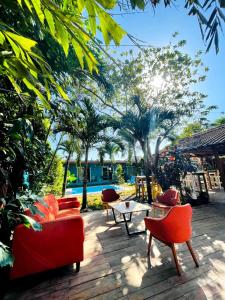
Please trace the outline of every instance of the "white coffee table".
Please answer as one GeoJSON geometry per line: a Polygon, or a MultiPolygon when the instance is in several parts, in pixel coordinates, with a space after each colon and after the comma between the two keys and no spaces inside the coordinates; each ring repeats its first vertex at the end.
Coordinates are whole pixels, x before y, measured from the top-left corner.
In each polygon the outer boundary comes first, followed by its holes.
{"type": "Polygon", "coordinates": [[[131,221],[133,212],[137,212],[146,211],[146,216],[150,215],[149,214],[149,211],[152,210],[151,206],[150,206],[146,204],[142,204],[135,201],[129,201],[129,207],[126,207],[125,202],[113,203],[108,203],[109,206],[112,210],[114,219],[116,224],[124,222],[126,227],[127,234],[130,236],[139,234],[144,233],[146,233],[146,229],[142,231],[138,231],[132,232],[129,231],[129,228],[127,223],[131,221]],[[115,211],[119,212],[123,216],[123,220],[119,220],[119,222],[116,218],[115,211]],[[129,219],[126,218],[126,215],[129,214],[129,219]]]}

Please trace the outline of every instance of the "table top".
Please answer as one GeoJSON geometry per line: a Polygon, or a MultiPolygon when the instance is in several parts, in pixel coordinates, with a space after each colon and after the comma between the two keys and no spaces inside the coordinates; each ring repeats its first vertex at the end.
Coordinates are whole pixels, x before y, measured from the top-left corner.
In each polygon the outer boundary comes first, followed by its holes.
{"type": "Polygon", "coordinates": [[[124,214],[125,213],[126,213],[136,212],[149,210],[153,209],[147,204],[138,203],[138,202],[131,200],[133,201],[129,201],[130,204],[129,207],[126,207],[125,203],[126,201],[121,202],[117,203],[108,203],[108,205],[112,208],[116,210],[120,213],[124,214]]]}

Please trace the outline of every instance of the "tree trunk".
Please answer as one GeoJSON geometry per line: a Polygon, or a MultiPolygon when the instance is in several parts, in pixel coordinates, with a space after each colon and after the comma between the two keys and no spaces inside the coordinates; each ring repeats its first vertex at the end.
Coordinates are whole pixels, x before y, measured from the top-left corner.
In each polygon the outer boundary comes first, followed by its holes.
{"type": "Polygon", "coordinates": [[[131,145],[133,146],[133,150],[135,161],[136,173],[136,177],[138,174],[138,163],[136,151],[135,146],[135,144],[131,145]]]}
{"type": "Polygon", "coordinates": [[[64,175],[63,185],[62,190],[62,197],[65,196],[66,187],[67,183],[67,176],[69,164],[70,159],[72,152],[73,151],[70,151],[67,158],[65,166],[64,175]]]}
{"type": "Polygon", "coordinates": [[[153,167],[154,174],[156,177],[157,179],[158,170],[159,154],[159,147],[161,143],[161,139],[160,136],[157,140],[155,150],[154,166],[153,167]]]}
{"type": "Polygon", "coordinates": [[[88,154],[89,148],[90,147],[86,146],[85,151],[85,164],[84,168],[83,185],[83,194],[82,207],[81,209],[83,210],[87,208],[87,183],[88,167],[88,154]]]}
{"type": "Polygon", "coordinates": [[[142,142],[140,142],[144,156],[144,173],[146,177],[147,193],[148,203],[151,204],[152,202],[152,197],[151,186],[150,177],[152,174],[151,169],[151,165],[149,159],[149,154],[148,149],[147,142],[140,141],[142,142]]]}

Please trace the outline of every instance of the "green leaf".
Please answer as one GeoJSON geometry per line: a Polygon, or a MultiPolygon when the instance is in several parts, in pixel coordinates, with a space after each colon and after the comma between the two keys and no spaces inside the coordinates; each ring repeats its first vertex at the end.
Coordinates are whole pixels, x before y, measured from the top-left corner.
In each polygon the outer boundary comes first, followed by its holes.
{"type": "Polygon", "coordinates": [[[82,48],[78,42],[74,39],[72,40],[72,44],[78,59],[80,64],[83,70],[84,67],[84,65],[83,58],[84,56],[82,48]]]}
{"type": "Polygon", "coordinates": [[[56,88],[59,93],[65,100],[69,100],[69,98],[60,85],[56,85],[56,88]]]}
{"type": "Polygon", "coordinates": [[[110,9],[114,8],[117,2],[116,0],[96,0],[99,4],[106,9],[110,9]]]}
{"type": "Polygon", "coordinates": [[[20,49],[14,42],[11,38],[7,36],[7,39],[11,46],[13,51],[17,58],[18,57],[19,57],[21,52],[20,49]]]}
{"type": "MultiPolygon", "coordinates": [[[[32,13],[32,6],[29,0],[24,0],[24,2],[31,13],[32,13]]],[[[21,0],[16,0],[19,1],[21,0]]]]}
{"type": "Polygon", "coordinates": [[[3,33],[1,31],[0,34],[0,44],[3,44],[5,41],[5,37],[3,33]]]}
{"type": "Polygon", "coordinates": [[[99,7],[97,7],[97,11],[100,23],[100,27],[103,35],[104,40],[107,46],[110,42],[112,39],[116,45],[119,45],[121,40],[126,33],[112,18],[112,17],[99,7]]]}
{"type": "Polygon", "coordinates": [[[57,36],[59,41],[62,46],[66,56],[68,55],[69,43],[68,33],[63,24],[61,23],[56,19],[55,21],[56,29],[57,36]]]}
{"type": "Polygon", "coordinates": [[[17,43],[24,49],[27,51],[31,51],[32,48],[36,46],[37,43],[33,40],[29,39],[17,34],[11,33],[13,32],[5,31],[5,35],[9,36],[12,39],[17,43]]]}
{"type": "Polygon", "coordinates": [[[86,3],[86,7],[89,17],[89,22],[91,31],[94,36],[96,33],[96,15],[95,8],[94,4],[90,1],[87,1],[86,3]]]}
{"type": "Polygon", "coordinates": [[[135,9],[137,7],[140,9],[144,10],[145,6],[145,1],[143,0],[130,0],[131,5],[132,9],[135,9]]]}
{"type": "Polygon", "coordinates": [[[41,1],[39,0],[31,0],[34,8],[39,19],[42,24],[44,24],[45,17],[43,13],[41,5],[41,1]]]}
{"type": "Polygon", "coordinates": [[[14,259],[11,252],[10,251],[9,247],[5,245],[1,242],[0,243],[0,266],[1,268],[7,266],[13,266],[14,259]]]}
{"type": "Polygon", "coordinates": [[[47,22],[51,33],[54,37],[55,35],[55,25],[53,17],[51,13],[48,9],[45,9],[44,12],[46,19],[47,22]]]}
{"type": "Polygon", "coordinates": [[[27,88],[31,90],[37,95],[44,105],[46,109],[50,109],[50,105],[49,103],[40,91],[29,81],[27,80],[29,79],[25,78],[23,80],[24,84],[28,87],[27,88]]]}
{"type": "Polygon", "coordinates": [[[23,221],[24,226],[28,228],[32,228],[36,231],[41,231],[42,229],[42,228],[41,224],[37,222],[32,218],[23,214],[20,214],[21,217],[23,221]]]}
{"type": "Polygon", "coordinates": [[[84,0],[77,0],[77,5],[80,12],[82,12],[84,8],[85,5],[84,0]]]}

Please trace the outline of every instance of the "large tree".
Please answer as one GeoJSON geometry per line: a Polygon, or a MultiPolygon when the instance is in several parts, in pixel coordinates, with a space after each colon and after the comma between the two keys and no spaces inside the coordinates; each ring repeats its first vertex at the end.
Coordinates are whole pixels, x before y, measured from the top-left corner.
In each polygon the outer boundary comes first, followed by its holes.
{"type": "MultiPolygon", "coordinates": [[[[200,82],[205,80],[207,68],[202,63],[200,57],[202,53],[197,53],[194,59],[182,51],[182,47],[186,41],[181,41],[176,44],[167,46],[160,48],[148,48],[140,52],[136,56],[132,53],[123,55],[123,60],[119,61],[120,67],[118,69],[113,66],[109,78],[114,84],[115,92],[112,97],[105,97],[100,93],[98,99],[103,106],[107,107],[108,114],[118,122],[123,130],[127,130],[130,135],[139,142],[144,154],[145,168],[146,176],[152,173],[156,173],[160,146],[167,141],[174,129],[181,125],[188,118],[199,112],[204,114],[210,109],[205,107],[204,102],[205,95],[195,90],[195,85],[200,82]],[[121,86],[125,87],[121,92],[121,86]]],[[[150,184],[147,181],[148,191],[148,197],[151,198],[150,184]]]]}

